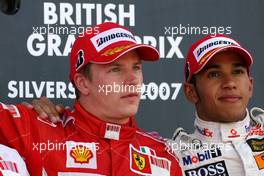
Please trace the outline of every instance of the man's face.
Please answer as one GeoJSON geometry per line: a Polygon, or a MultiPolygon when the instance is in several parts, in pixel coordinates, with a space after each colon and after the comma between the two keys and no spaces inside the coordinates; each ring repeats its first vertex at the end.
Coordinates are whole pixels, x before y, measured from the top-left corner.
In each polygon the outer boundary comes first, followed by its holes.
{"type": "Polygon", "coordinates": [[[137,112],[140,100],[140,89],[143,80],[141,60],[135,51],[130,51],[113,62],[109,64],[100,65],[98,64],[92,64],[91,68],[91,72],[92,78],[89,85],[89,93],[87,101],[89,101],[89,107],[91,107],[90,111],[99,117],[106,121],[118,123],[125,123],[130,116],[134,116],[137,112]]]}
{"type": "Polygon", "coordinates": [[[213,57],[207,64],[203,70],[199,72],[196,76],[196,86],[193,86],[195,98],[193,99],[193,103],[195,103],[196,109],[199,116],[201,118],[208,121],[221,122],[233,122],[241,120],[245,117],[246,113],[246,108],[250,98],[251,98],[253,89],[252,78],[248,76],[247,69],[244,61],[237,53],[225,51],[218,54],[213,57]]]}

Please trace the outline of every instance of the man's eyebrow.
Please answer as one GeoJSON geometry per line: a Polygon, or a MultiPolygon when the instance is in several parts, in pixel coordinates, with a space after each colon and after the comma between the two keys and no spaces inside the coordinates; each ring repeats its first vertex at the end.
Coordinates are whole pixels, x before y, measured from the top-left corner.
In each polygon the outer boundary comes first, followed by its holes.
{"type": "Polygon", "coordinates": [[[122,66],[118,63],[113,62],[108,65],[112,66],[122,66]]]}
{"type": "MultiPolygon", "coordinates": [[[[109,62],[109,66],[123,66],[121,64],[114,62],[110,63],[109,62]]],[[[139,65],[143,63],[140,61],[136,61],[138,62],[133,63],[133,65],[139,65]]]]}
{"type": "Polygon", "coordinates": [[[134,63],[134,65],[137,65],[142,64],[141,60],[139,61],[134,63]]]}
{"type": "MultiPolygon", "coordinates": [[[[211,69],[217,69],[221,67],[221,66],[217,64],[214,64],[206,66],[201,70],[204,72],[205,72],[211,69]]],[[[247,68],[246,63],[242,62],[236,62],[238,63],[233,63],[232,66],[237,68],[238,67],[245,67],[246,69],[246,66],[247,68]]]]}
{"type": "Polygon", "coordinates": [[[247,67],[246,63],[242,62],[237,63],[231,64],[235,67],[245,67],[246,68],[247,67]]]}
{"type": "Polygon", "coordinates": [[[220,65],[214,64],[206,66],[201,70],[204,72],[205,72],[210,69],[215,69],[220,68],[220,65]]]}

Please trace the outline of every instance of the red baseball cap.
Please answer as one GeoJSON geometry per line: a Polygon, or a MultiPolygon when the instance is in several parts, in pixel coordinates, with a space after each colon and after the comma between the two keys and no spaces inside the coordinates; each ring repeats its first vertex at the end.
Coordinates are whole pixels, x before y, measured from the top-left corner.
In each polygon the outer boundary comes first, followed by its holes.
{"type": "Polygon", "coordinates": [[[88,63],[102,64],[106,64],[110,63],[114,61],[126,53],[132,50],[136,50],[139,56],[142,60],[153,61],[158,60],[160,56],[158,51],[153,47],[149,45],[141,44],[137,44],[134,35],[126,28],[118,24],[111,22],[107,22],[94,26],[93,28],[95,32],[91,33],[85,33],[84,35],[80,35],[75,41],[72,48],[70,58],[70,80],[72,81],[75,74],[80,70],[88,63]]]}
{"type": "Polygon", "coordinates": [[[196,74],[204,68],[204,67],[209,61],[211,59],[218,53],[224,51],[232,51],[237,53],[240,54],[245,61],[249,69],[253,63],[253,59],[250,53],[239,44],[238,42],[231,38],[225,35],[221,34],[217,34],[215,35],[208,35],[199,40],[193,44],[191,46],[188,51],[188,54],[186,60],[185,72],[186,82],[189,82],[194,74],[196,74]]]}

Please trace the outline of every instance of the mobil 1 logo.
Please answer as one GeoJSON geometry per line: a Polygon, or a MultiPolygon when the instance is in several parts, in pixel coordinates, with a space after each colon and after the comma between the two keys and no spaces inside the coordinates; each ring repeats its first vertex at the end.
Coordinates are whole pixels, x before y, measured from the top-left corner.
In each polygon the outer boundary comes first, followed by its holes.
{"type": "Polygon", "coordinates": [[[194,164],[204,161],[208,160],[212,158],[216,158],[217,157],[222,156],[221,150],[219,148],[215,148],[215,149],[208,150],[198,153],[197,154],[192,156],[190,155],[182,158],[183,160],[183,162],[184,166],[192,164],[194,164]]]}
{"type": "Polygon", "coordinates": [[[225,162],[224,161],[220,161],[218,162],[212,163],[205,165],[199,167],[194,169],[186,170],[185,173],[186,176],[229,176],[228,172],[226,168],[225,162]]]}

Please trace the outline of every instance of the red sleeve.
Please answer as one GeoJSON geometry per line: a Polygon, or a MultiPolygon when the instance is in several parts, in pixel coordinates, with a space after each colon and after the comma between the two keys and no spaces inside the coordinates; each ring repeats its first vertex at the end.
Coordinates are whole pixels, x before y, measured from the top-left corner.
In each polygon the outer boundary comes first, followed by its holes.
{"type": "Polygon", "coordinates": [[[31,139],[30,134],[30,116],[32,116],[33,115],[32,110],[28,109],[22,105],[8,105],[1,103],[0,104],[0,143],[1,143],[10,147],[17,149],[21,155],[25,156],[26,155],[26,151],[30,146],[31,139]]]}
{"type": "Polygon", "coordinates": [[[49,139],[50,135],[46,133],[53,128],[48,125],[37,120],[38,114],[34,111],[22,105],[7,105],[0,103],[0,143],[6,145],[15,149],[20,153],[20,155],[24,157],[29,171],[31,175],[41,175],[42,170],[43,162],[42,158],[44,154],[40,152],[39,145],[43,139],[49,139]]]}

